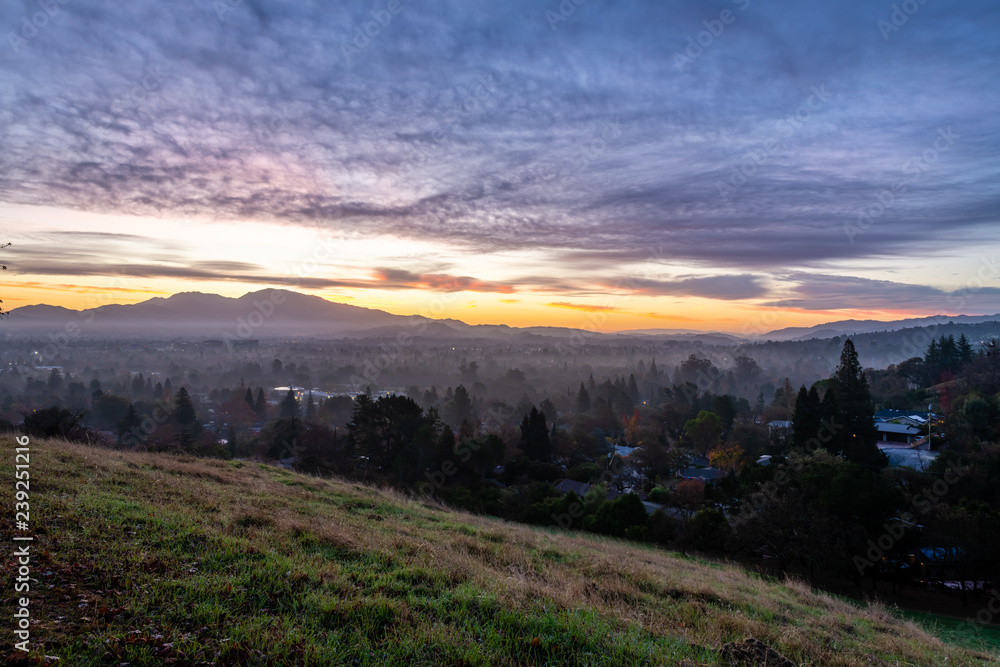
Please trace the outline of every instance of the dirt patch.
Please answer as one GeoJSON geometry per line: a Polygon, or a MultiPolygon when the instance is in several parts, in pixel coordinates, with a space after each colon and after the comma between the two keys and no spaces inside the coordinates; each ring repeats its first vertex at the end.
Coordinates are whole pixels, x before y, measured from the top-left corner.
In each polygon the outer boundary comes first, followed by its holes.
{"type": "Polygon", "coordinates": [[[728,660],[730,667],[796,667],[795,664],[765,644],[754,638],[747,638],[741,643],[731,642],[723,646],[720,652],[723,657],[728,660]]]}

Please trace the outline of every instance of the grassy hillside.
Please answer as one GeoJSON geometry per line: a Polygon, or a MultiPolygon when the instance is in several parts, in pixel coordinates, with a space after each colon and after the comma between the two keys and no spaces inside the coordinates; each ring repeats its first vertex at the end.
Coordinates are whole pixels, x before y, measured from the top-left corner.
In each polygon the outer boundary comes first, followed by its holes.
{"type": "MultiPolygon", "coordinates": [[[[982,665],[997,656],[949,645],[878,607],[860,609],[796,583],[771,583],[731,566],[692,560],[658,550],[600,538],[562,535],[463,514],[349,483],[318,480],[263,465],[100,450],[53,441],[31,443],[31,495],[33,531],[38,537],[33,567],[32,640],[45,640],[44,654],[60,657],[59,665],[569,665],[729,665],[719,650],[725,643],[755,637],[799,665],[982,665]]],[[[13,442],[5,439],[0,470],[2,507],[13,507],[13,442]]],[[[5,617],[14,606],[11,586],[5,583],[1,597],[5,617]]],[[[12,644],[9,620],[0,629],[4,653],[12,644]]],[[[14,579],[12,559],[3,557],[3,581],[14,579]]]]}

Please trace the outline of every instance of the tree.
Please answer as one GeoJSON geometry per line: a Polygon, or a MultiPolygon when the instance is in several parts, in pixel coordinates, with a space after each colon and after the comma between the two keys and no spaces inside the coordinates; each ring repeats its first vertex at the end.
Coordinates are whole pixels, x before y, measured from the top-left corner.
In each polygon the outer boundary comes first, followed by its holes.
{"type": "Polygon", "coordinates": [[[591,402],[589,394],[582,381],[576,399],[575,410],[576,414],[589,413],[591,409],[591,402]]]}
{"type": "Polygon", "coordinates": [[[24,414],[22,428],[25,434],[34,437],[54,438],[59,437],[71,440],[82,440],[86,435],[86,430],[79,425],[83,417],[83,412],[54,406],[49,408],[34,411],[29,414],[24,414]]]}
{"type": "Polygon", "coordinates": [[[831,382],[831,389],[835,394],[838,414],[838,418],[834,423],[839,427],[842,440],[843,455],[849,460],[863,465],[881,468],[887,464],[886,456],[877,448],[878,433],[874,421],[874,407],[865,373],[859,362],[857,353],[851,339],[847,339],[844,344],[839,365],[831,382]]]}
{"type": "Polygon", "coordinates": [[[285,397],[279,405],[279,419],[290,419],[299,415],[299,402],[293,389],[289,388],[289,389],[285,397]]]}
{"type": "Polygon", "coordinates": [[[962,333],[958,341],[958,353],[959,365],[964,367],[972,362],[973,358],[972,347],[964,333],[962,333]]]}
{"type": "Polygon", "coordinates": [[[316,407],[312,392],[311,390],[308,395],[308,399],[306,404],[305,413],[305,421],[310,423],[314,421],[315,416],[316,412],[316,407]]]}
{"type": "Polygon", "coordinates": [[[820,410],[820,398],[814,385],[807,391],[803,385],[799,391],[796,401],[792,421],[792,442],[794,447],[801,449],[806,449],[810,439],[816,438],[822,425],[822,416],[820,410]]]}
{"type": "Polygon", "coordinates": [[[253,404],[253,409],[257,419],[259,422],[263,422],[267,420],[268,412],[268,403],[263,388],[258,388],[257,394],[253,404]]]}
{"type": "Polygon", "coordinates": [[[176,393],[173,415],[173,421],[179,428],[179,443],[182,449],[189,449],[193,447],[195,438],[201,430],[193,403],[185,387],[182,386],[176,393]]]}
{"type": "Polygon", "coordinates": [[[520,447],[530,459],[541,461],[550,461],[552,450],[551,441],[544,413],[538,411],[536,407],[532,406],[530,411],[521,422],[520,429],[521,436],[520,447]]]}
{"type": "Polygon", "coordinates": [[[746,452],[740,447],[736,445],[726,445],[710,451],[708,456],[710,464],[713,467],[728,472],[737,472],[743,468],[747,463],[746,452]]]}
{"type": "Polygon", "coordinates": [[[687,421],[684,426],[684,436],[691,447],[699,454],[705,454],[719,445],[722,431],[721,419],[714,413],[702,409],[695,418],[687,421]]]}
{"type": "Polygon", "coordinates": [[[442,406],[442,416],[447,423],[456,428],[466,421],[472,421],[474,417],[471,398],[468,391],[461,383],[454,391],[451,399],[442,406]]]}
{"type": "Polygon", "coordinates": [[[130,403],[126,414],[118,424],[117,433],[117,443],[119,446],[136,444],[140,439],[140,428],[142,421],[138,415],[133,404],[130,403]]]}
{"type": "Polygon", "coordinates": [[[188,427],[196,423],[197,417],[193,403],[185,387],[182,386],[176,393],[173,417],[174,422],[183,427],[188,427]]]}
{"type": "Polygon", "coordinates": [[[734,374],[738,382],[748,384],[756,382],[760,377],[762,370],[757,362],[752,358],[745,356],[738,356],[735,360],[734,374]]]}

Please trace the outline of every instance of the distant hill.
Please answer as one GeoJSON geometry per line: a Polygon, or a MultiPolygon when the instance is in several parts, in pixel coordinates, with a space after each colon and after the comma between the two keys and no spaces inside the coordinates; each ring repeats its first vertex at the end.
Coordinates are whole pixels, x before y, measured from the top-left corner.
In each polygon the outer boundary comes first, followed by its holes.
{"type": "Polygon", "coordinates": [[[67,324],[76,325],[82,337],[133,336],[164,338],[223,338],[227,336],[248,338],[334,335],[351,331],[411,322],[412,318],[352,305],[332,302],[322,298],[285,290],[263,290],[235,298],[195,292],[181,293],[165,298],[155,298],[136,304],[116,304],[80,311],[41,305],[20,307],[12,310],[3,327],[11,334],[54,334],[65,330],[67,324]]]}
{"type": "MultiPolygon", "coordinates": [[[[771,664],[846,665],[995,665],[999,655],[979,639],[953,639],[940,630],[941,617],[923,616],[937,635],[877,604],[855,603],[816,591],[806,583],[759,576],[731,564],[686,557],[644,544],[526,526],[450,510],[436,503],[344,481],[320,479],[253,462],[103,450],[57,441],[32,439],[32,478],[45,491],[31,498],[42,518],[31,546],[33,574],[47,586],[31,588],[32,648],[60,658],[58,664],[197,665],[730,665],[771,664]],[[749,636],[765,644],[742,660],[732,658],[749,636]]],[[[15,472],[12,457],[3,457],[0,473],[9,480],[15,472]]],[[[14,565],[4,564],[5,576],[13,577],[14,565]]],[[[985,625],[975,632],[994,637],[985,625]]],[[[7,645],[8,661],[19,656],[7,645]]]]}
{"type": "Polygon", "coordinates": [[[983,316],[949,315],[939,315],[930,317],[905,319],[894,321],[862,320],[846,320],[822,324],[811,327],[790,327],[769,332],[757,338],[777,341],[805,340],[813,338],[831,338],[839,336],[888,331],[896,331],[908,328],[934,326],[951,323],[958,324],[974,324],[986,322],[1000,321],[1000,314],[983,316]]]}
{"type": "MultiPolygon", "coordinates": [[[[262,290],[234,298],[196,292],[186,292],[133,304],[117,304],[79,311],[48,305],[31,305],[13,309],[3,323],[4,334],[49,337],[72,331],[75,337],[90,338],[214,339],[315,337],[320,338],[397,338],[401,333],[416,338],[459,341],[480,339],[527,343],[557,340],[612,343],[633,339],[637,341],[678,341],[697,345],[725,347],[740,344],[748,339],[734,334],[680,329],[638,329],[601,334],[573,328],[539,326],[518,328],[505,325],[470,325],[458,320],[396,315],[380,310],[333,302],[322,298],[286,290],[262,290]]],[[[795,327],[772,331],[754,339],[780,342],[894,331],[916,327],[1000,321],[1000,316],[940,316],[887,322],[847,320],[807,328],[795,327]]]]}

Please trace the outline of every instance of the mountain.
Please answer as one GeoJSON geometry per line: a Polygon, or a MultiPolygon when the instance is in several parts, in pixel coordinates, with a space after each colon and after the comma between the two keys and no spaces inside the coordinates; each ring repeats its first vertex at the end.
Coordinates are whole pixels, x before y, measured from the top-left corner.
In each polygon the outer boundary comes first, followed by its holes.
{"type": "Polygon", "coordinates": [[[831,338],[839,336],[888,331],[897,331],[901,329],[949,324],[976,324],[986,322],[1000,321],[1000,314],[980,316],[954,315],[939,315],[921,318],[914,318],[892,321],[864,320],[846,320],[822,324],[811,327],[792,327],[780,329],[763,334],[758,338],[776,341],[805,340],[815,338],[831,338]]]}
{"type": "Polygon", "coordinates": [[[248,338],[333,335],[356,330],[413,322],[412,318],[347,304],[335,303],[316,296],[305,295],[286,290],[261,290],[236,298],[193,292],[181,293],[165,298],[155,298],[135,304],[117,304],[79,311],[43,305],[25,306],[11,310],[4,326],[8,333],[58,335],[64,332],[84,337],[135,336],[162,338],[248,338]]]}
{"type": "MultiPolygon", "coordinates": [[[[729,333],[676,329],[629,330],[603,334],[573,328],[538,326],[520,328],[503,325],[470,325],[458,320],[396,315],[380,310],[336,302],[287,290],[262,290],[234,298],[189,291],[132,304],[115,304],[79,311],[44,304],[14,308],[4,322],[5,334],[41,336],[48,338],[108,338],[135,337],[165,340],[180,338],[193,340],[210,339],[325,337],[370,338],[396,338],[401,335],[438,340],[496,340],[524,343],[558,340],[575,342],[598,340],[605,342],[627,339],[687,342],[704,345],[730,346],[744,342],[744,338],[729,333]]],[[[1000,320],[1000,316],[939,316],[886,322],[873,320],[847,320],[814,326],[785,328],[760,335],[756,340],[791,341],[889,331],[950,323],[973,324],[1000,320]]]]}

